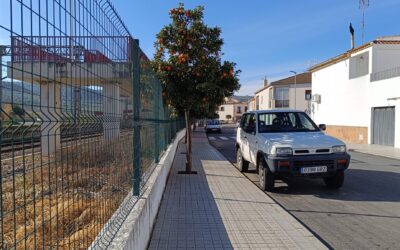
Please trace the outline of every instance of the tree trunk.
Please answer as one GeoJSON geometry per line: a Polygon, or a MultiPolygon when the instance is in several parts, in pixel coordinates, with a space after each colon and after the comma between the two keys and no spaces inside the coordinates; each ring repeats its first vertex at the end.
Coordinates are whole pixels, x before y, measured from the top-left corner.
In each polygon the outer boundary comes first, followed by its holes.
{"type": "Polygon", "coordinates": [[[185,139],[184,143],[187,144],[187,138],[188,140],[187,135],[187,128],[185,134],[185,139]]]}
{"type": "Polygon", "coordinates": [[[192,169],[192,144],[191,127],[189,114],[189,110],[185,110],[186,129],[187,145],[187,154],[186,171],[187,173],[191,173],[192,169]]]}

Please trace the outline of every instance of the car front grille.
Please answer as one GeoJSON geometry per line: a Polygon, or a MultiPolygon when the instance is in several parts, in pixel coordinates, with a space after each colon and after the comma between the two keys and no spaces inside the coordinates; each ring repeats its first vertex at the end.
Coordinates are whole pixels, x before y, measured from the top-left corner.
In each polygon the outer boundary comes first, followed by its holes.
{"type": "Polygon", "coordinates": [[[294,151],[294,155],[302,155],[319,154],[327,154],[331,153],[331,150],[328,148],[321,148],[317,149],[295,149],[294,151]]]}

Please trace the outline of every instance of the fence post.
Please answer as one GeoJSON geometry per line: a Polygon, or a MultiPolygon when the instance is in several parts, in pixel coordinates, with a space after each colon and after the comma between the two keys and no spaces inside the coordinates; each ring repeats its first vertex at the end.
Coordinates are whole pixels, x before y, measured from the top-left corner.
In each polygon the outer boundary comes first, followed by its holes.
{"type": "Polygon", "coordinates": [[[157,78],[153,78],[153,83],[156,85],[154,86],[155,90],[154,110],[155,112],[154,127],[155,131],[154,140],[155,138],[154,145],[154,159],[157,164],[159,162],[160,146],[160,116],[160,112],[159,111],[161,107],[160,106],[161,91],[160,90],[160,83],[155,79],[157,78]]]}
{"type": "Polygon", "coordinates": [[[133,58],[132,64],[133,70],[133,116],[133,176],[133,195],[137,196],[140,195],[141,173],[141,152],[140,115],[140,109],[141,105],[140,94],[140,66],[139,55],[140,51],[139,46],[139,40],[136,38],[132,44],[133,58]]]}

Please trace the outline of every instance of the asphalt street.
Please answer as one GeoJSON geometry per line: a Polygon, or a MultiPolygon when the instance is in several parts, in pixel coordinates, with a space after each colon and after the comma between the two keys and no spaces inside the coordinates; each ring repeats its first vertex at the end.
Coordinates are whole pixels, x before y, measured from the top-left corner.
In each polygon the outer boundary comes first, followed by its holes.
{"type": "MultiPolygon", "coordinates": [[[[400,161],[393,159],[354,152],[350,152],[352,157],[351,164],[345,175],[345,185],[339,190],[328,190],[320,179],[297,179],[290,182],[290,186],[282,181],[277,181],[275,192],[265,192],[297,219],[301,222],[329,247],[336,249],[400,249],[400,161]]],[[[235,138],[237,129],[232,125],[224,125],[221,133],[209,133],[208,137],[211,144],[236,166],[235,138]]],[[[251,166],[245,176],[258,186],[258,175],[255,171],[255,166],[251,166]]]]}

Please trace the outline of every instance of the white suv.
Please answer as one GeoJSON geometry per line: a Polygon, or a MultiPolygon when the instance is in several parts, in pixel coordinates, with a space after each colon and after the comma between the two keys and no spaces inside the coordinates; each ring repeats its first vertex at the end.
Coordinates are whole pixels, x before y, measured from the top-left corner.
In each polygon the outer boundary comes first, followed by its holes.
{"type": "Polygon", "coordinates": [[[344,170],[348,168],[350,161],[350,155],[347,153],[346,146],[343,142],[331,136],[326,135],[323,131],[327,127],[323,124],[317,126],[306,113],[295,110],[262,110],[245,113],[242,117],[240,125],[237,131],[236,145],[237,153],[237,161],[239,168],[242,172],[247,171],[250,162],[256,166],[259,173],[260,185],[263,190],[272,191],[274,187],[275,178],[306,177],[318,177],[323,178],[327,187],[336,189],[342,187],[344,180],[344,170]]]}

